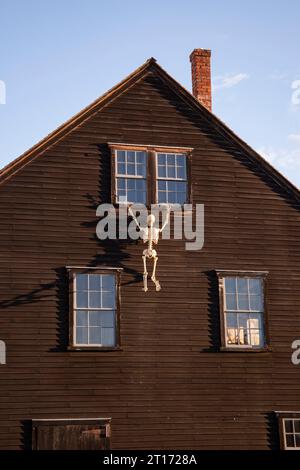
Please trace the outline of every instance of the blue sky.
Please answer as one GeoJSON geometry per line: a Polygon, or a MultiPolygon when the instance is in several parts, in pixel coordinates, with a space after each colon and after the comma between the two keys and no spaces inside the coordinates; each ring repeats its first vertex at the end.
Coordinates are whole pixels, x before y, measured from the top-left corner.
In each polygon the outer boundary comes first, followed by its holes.
{"type": "Polygon", "coordinates": [[[195,47],[212,48],[213,111],[219,117],[295,184],[300,188],[300,68],[299,39],[300,4],[297,0],[283,1],[255,0],[244,2],[238,1],[164,0],[140,1],[64,0],[0,0],[0,103],[4,82],[6,90],[6,104],[0,104],[0,167],[4,166],[123,78],[152,55],[175,79],[191,90],[189,54],[195,47]]]}

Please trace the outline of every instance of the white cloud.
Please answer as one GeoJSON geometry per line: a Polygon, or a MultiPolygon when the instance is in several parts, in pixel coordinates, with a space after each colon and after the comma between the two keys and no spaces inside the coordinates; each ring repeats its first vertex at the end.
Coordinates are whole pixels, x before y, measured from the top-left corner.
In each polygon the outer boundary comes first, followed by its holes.
{"type": "Polygon", "coordinates": [[[299,80],[294,80],[291,84],[291,89],[295,90],[292,92],[291,99],[291,104],[294,106],[300,105],[300,80],[298,79],[299,80]]]}
{"type": "Polygon", "coordinates": [[[279,81],[285,80],[288,76],[287,73],[278,71],[276,71],[268,75],[268,77],[270,80],[279,81]]]}
{"type": "Polygon", "coordinates": [[[292,135],[288,137],[291,144],[285,148],[263,147],[257,149],[257,152],[296,185],[300,188],[300,135],[292,135]]]}
{"type": "Polygon", "coordinates": [[[236,85],[242,81],[249,78],[249,75],[244,73],[239,73],[234,75],[230,75],[218,76],[213,79],[213,89],[216,90],[224,88],[230,88],[236,85]]]}
{"type": "Polygon", "coordinates": [[[292,142],[299,143],[300,145],[300,134],[291,134],[288,136],[288,140],[292,142]]]}

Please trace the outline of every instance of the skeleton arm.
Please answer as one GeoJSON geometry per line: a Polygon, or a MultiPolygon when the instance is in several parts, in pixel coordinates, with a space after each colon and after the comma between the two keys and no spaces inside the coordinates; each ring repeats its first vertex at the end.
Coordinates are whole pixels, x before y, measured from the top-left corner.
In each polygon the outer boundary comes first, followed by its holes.
{"type": "Polygon", "coordinates": [[[142,230],[138,221],[131,208],[131,207],[130,205],[128,211],[131,216],[135,222],[137,226],[140,230],[142,230]]]}
{"type": "Polygon", "coordinates": [[[167,212],[165,221],[161,228],[162,229],[159,229],[160,234],[162,231],[163,233],[164,228],[166,227],[169,222],[170,218],[170,207],[171,206],[167,205],[167,212]]]}

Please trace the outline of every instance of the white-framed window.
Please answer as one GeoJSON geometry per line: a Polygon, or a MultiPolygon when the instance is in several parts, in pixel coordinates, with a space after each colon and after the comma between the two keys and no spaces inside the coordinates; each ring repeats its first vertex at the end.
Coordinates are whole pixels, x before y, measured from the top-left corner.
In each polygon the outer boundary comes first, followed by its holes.
{"type": "Polygon", "coordinates": [[[116,277],[114,273],[84,273],[76,272],[74,275],[73,308],[74,306],[73,331],[73,340],[74,346],[83,346],[112,347],[116,346],[116,277]]]}
{"type": "Polygon", "coordinates": [[[179,204],[184,205],[187,201],[187,191],[188,187],[187,176],[187,157],[185,154],[175,153],[156,153],[157,177],[157,202],[160,203],[179,204]]]}
{"type": "Polygon", "coordinates": [[[283,418],[282,422],[283,426],[284,448],[287,450],[300,450],[300,417],[298,418],[283,418]]]}
{"type": "Polygon", "coordinates": [[[224,286],[223,294],[224,314],[225,336],[226,346],[233,347],[245,347],[260,348],[264,347],[264,288],[263,279],[259,277],[235,276],[225,276],[223,280],[224,286]]]}
{"type": "Polygon", "coordinates": [[[147,154],[145,151],[127,150],[116,150],[116,160],[115,164],[116,172],[116,194],[117,202],[136,203],[146,204],[147,200],[147,154]]]}

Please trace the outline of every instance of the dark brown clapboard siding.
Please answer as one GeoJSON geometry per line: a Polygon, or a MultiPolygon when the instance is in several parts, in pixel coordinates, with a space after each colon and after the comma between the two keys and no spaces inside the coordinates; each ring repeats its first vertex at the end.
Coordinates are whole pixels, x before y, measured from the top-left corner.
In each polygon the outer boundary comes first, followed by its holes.
{"type": "Polygon", "coordinates": [[[7,344],[7,365],[0,367],[0,448],[5,449],[21,448],[29,444],[27,422],[32,419],[83,418],[112,417],[112,448],[258,449],[273,448],[279,446],[274,410],[300,410],[300,370],[290,362],[291,344],[300,331],[300,298],[299,283],[300,271],[299,204],[294,200],[231,142],[220,136],[209,122],[168,88],[152,73],[19,172],[0,188],[1,225],[0,230],[0,336],[7,344]],[[142,243],[109,244],[95,240],[96,211],[97,203],[110,200],[110,166],[107,142],[120,142],[193,147],[192,167],[193,201],[205,204],[205,243],[202,251],[186,252],[182,241],[160,241],[158,248],[159,258],[158,275],[164,289],[157,294],[152,287],[146,295],[142,290],[142,243]],[[123,266],[122,284],[121,333],[122,350],[111,352],[66,352],[68,307],[65,265],[102,265],[123,266]],[[220,352],[217,288],[213,270],[219,268],[249,270],[268,270],[268,298],[272,352],[253,354],[220,352]]]}

